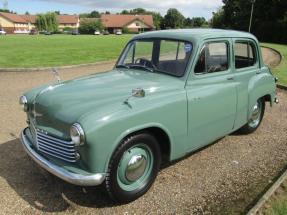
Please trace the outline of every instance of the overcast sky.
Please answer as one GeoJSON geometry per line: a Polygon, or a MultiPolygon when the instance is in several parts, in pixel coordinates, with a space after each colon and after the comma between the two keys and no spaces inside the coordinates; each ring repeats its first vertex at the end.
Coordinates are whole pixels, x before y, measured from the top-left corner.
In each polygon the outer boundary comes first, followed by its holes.
{"type": "MultiPolygon", "coordinates": [[[[222,0],[163,0],[159,1],[155,0],[8,0],[8,8],[19,13],[24,13],[28,11],[31,13],[40,13],[42,12],[59,10],[63,13],[75,14],[76,13],[89,12],[93,10],[97,10],[103,12],[107,10],[113,12],[119,12],[125,9],[131,9],[139,7],[154,11],[159,11],[163,15],[165,14],[168,8],[177,8],[183,15],[191,17],[198,16],[202,16],[208,19],[212,17],[212,12],[217,10],[222,4],[222,0]]],[[[4,0],[0,0],[1,3],[4,0]]]]}

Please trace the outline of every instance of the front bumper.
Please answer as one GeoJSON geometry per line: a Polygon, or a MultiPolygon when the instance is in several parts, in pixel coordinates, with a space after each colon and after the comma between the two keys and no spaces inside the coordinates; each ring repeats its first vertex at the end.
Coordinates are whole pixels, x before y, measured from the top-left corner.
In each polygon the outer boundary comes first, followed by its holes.
{"type": "Polygon", "coordinates": [[[52,163],[48,160],[36,152],[31,146],[31,144],[25,133],[27,128],[22,131],[21,136],[21,141],[25,150],[30,157],[43,168],[54,175],[60,178],[69,183],[81,186],[94,186],[102,184],[102,183],[105,179],[106,174],[105,173],[101,173],[85,175],[74,173],[52,163]]]}

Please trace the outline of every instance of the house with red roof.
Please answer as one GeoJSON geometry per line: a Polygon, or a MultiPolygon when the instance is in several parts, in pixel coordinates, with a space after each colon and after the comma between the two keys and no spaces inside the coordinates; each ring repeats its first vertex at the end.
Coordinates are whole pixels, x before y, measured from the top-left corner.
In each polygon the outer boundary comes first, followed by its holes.
{"type": "Polygon", "coordinates": [[[149,31],[154,30],[155,28],[152,15],[127,15],[107,14],[102,14],[101,16],[101,20],[103,25],[110,33],[114,33],[118,30],[122,30],[123,28],[127,28],[130,32],[134,32],[135,33],[149,31]]]}
{"type": "MultiPolygon", "coordinates": [[[[31,30],[36,28],[35,24],[36,22],[37,16],[35,15],[19,15],[17,14],[0,12],[0,29],[4,29],[8,34],[19,33],[29,33],[31,30]]],[[[75,15],[58,15],[57,18],[59,25],[59,30],[63,30],[64,28],[68,28],[75,29],[79,28],[80,23],[79,16],[75,15]]]]}

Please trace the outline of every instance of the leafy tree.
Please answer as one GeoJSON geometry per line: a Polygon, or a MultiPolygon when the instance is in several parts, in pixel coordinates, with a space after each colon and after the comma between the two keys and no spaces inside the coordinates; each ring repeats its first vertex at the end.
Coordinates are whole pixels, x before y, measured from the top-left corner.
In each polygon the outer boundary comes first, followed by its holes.
{"type": "Polygon", "coordinates": [[[80,24],[79,31],[82,34],[94,34],[95,30],[97,30],[101,31],[105,28],[104,27],[101,21],[100,20],[100,19],[96,20],[82,20],[80,24]]]}
{"type": "Polygon", "coordinates": [[[188,17],[189,18],[186,18],[184,22],[184,26],[190,28],[188,27],[193,27],[193,23],[192,19],[188,17]]]}
{"type": "Polygon", "coordinates": [[[58,24],[59,26],[57,19],[57,15],[54,13],[48,13],[44,14],[39,14],[37,17],[36,22],[36,26],[39,31],[44,31],[57,32],[58,30],[58,24]]]}
{"type": "Polygon", "coordinates": [[[177,9],[173,8],[172,8],[168,10],[167,13],[164,18],[164,27],[167,28],[180,28],[184,27],[184,24],[185,18],[177,9]]]}
{"type": "Polygon", "coordinates": [[[7,9],[1,9],[0,7],[0,12],[13,13],[15,13],[16,15],[16,13],[7,9]]]}
{"type": "Polygon", "coordinates": [[[130,14],[131,13],[127,10],[123,10],[121,13],[121,14],[126,15],[126,14],[130,14]]]}
{"type": "Polygon", "coordinates": [[[151,13],[149,14],[153,16],[154,25],[158,31],[159,30],[161,29],[161,25],[164,19],[160,13],[154,12],[148,12],[151,13]]]}
{"type": "Polygon", "coordinates": [[[145,9],[141,8],[136,8],[131,10],[130,9],[130,14],[132,14],[137,15],[135,14],[142,15],[147,14],[147,11],[145,9]]]}
{"type": "Polygon", "coordinates": [[[79,14],[79,17],[82,18],[100,18],[101,14],[97,11],[95,10],[90,13],[83,13],[79,14]]]}
{"type": "Polygon", "coordinates": [[[193,17],[192,19],[193,27],[201,27],[205,25],[207,23],[204,17],[193,17]]]}
{"type": "MultiPolygon", "coordinates": [[[[278,42],[282,42],[287,43],[287,36],[286,19],[285,19],[287,11],[287,0],[257,0],[254,5],[254,9],[252,25],[251,32],[257,36],[261,41],[278,42]]],[[[223,6],[220,10],[213,14],[213,19],[212,17],[211,23],[213,27],[221,28],[225,28],[239,30],[248,31],[250,18],[251,8],[252,5],[250,0],[223,0],[223,6]]]]}
{"type": "Polygon", "coordinates": [[[100,14],[98,11],[92,11],[90,14],[89,18],[100,18],[101,15],[100,14]]]}
{"type": "Polygon", "coordinates": [[[225,27],[223,19],[224,19],[224,11],[221,7],[217,12],[213,12],[213,16],[211,20],[211,26],[215,28],[223,28],[225,27]]]}

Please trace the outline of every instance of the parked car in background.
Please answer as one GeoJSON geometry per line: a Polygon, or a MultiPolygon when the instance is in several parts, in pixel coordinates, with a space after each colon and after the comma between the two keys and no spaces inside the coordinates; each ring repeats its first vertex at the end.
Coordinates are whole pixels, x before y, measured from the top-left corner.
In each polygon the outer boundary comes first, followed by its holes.
{"type": "Polygon", "coordinates": [[[110,34],[109,31],[105,30],[104,32],[103,30],[103,35],[109,35],[110,34]]]}
{"type": "Polygon", "coordinates": [[[38,31],[36,29],[32,29],[29,34],[32,35],[38,35],[38,31]]]}
{"type": "Polygon", "coordinates": [[[3,30],[5,29],[0,29],[0,35],[6,35],[7,33],[3,30]]]}
{"type": "Polygon", "coordinates": [[[72,30],[72,35],[80,35],[79,31],[76,29],[74,30],[72,30]]]}
{"type": "Polygon", "coordinates": [[[29,156],[46,170],[70,183],[82,186],[95,186],[104,183],[107,191],[112,198],[119,202],[133,201],[147,192],[156,178],[162,162],[170,162],[181,158],[235,131],[247,134],[255,132],[262,122],[266,103],[272,105],[278,102],[276,95],[276,80],[268,67],[264,65],[260,47],[256,38],[248,33],[224,30],[200,29],[174,30],[145,33],[135,36],[127,45],[112,71],[36,88],[24,94],[19,101],[27,115],[28,127],[24,129],[21,135],[22,144],[29,156]]]}
{"type": "Polygon", "coordinates": [[[53,33],[49,31],[45,31],[44,34],[45,35],[49,35],[47,36],[52,35],[53,35],[53,33]]]}
{"type": "Polygon", "coordinates": [[[122,30],[118,30],[120,29],[116,30],[115,34],[118,35],[122,35],[122,30]]]}
{"type": "Polygon", "coordinates": [[[95,30],[94,35],[101,35],[101,32],[99,30],[95,30]]]}

